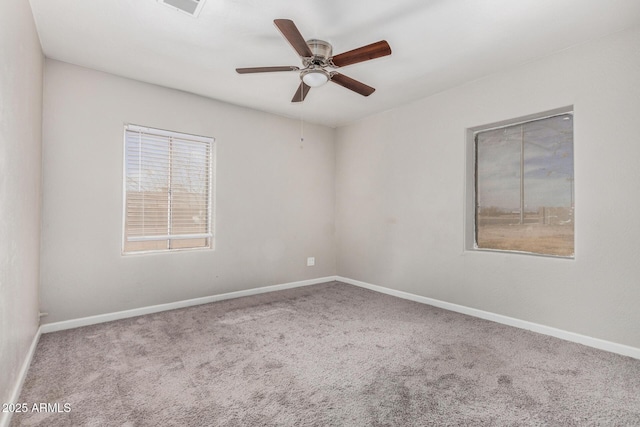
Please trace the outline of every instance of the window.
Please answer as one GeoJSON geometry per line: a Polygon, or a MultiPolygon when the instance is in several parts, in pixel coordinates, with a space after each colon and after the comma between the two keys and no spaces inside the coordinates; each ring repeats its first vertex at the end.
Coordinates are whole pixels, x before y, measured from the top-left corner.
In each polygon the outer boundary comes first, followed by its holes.
{"type": "Polygon", "coordinates": [[[573,114],[571,111],[498,127],[481,129],[474,132],[475,166],[475,249],[514,251],[564,257],[574,257],[574,177],[573,154],[573,114]]]}
{"type": "Polygon", "coordinates": [[[131,125],[126,125],[125,130],[125,176],[123,252],[161,251],[198,248],[211,248],[213,239],[212,204],[214,139],[131,125]]]}

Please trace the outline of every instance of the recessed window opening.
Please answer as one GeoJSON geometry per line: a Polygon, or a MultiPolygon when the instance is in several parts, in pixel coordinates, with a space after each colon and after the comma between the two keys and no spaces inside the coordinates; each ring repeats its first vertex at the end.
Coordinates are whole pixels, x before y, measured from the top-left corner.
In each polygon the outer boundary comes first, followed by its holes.
{"type": "Polygon", "coordinates": [[[522,252],[563,257],[574,257],[574,220],[575,216],[574,195],[573,130],[573,112],[559,114],[488,129],[482,129],[474,132],[475,165],[475,249],[481,249],[522,252]]]}
{"type": "Polygon", "coordinates": [[[124,194],[124,218],[123,253],[203,248],[211,248],[213,237],[212,203],[214,140],[210,138],[132,125],[126,125],[125,131],[124,194]]]}

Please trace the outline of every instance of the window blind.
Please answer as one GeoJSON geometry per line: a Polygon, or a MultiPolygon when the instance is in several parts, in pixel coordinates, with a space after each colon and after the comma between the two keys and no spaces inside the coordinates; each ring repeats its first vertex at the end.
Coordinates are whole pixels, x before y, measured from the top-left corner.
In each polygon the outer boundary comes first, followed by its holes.
{"type": "MultiPolygon", "coordinates": [[[[189,239],[198,240],[194,247],[201,247],[203,239],[209,247],[209,241],[212,237],[211,205],[212,173],[212,158],[213,138],[208,138],[131,125],[125,127],[125,173],[126,177],[125,230],[125,250],[128,242],[166,242],[166,249],[173,249],[173,241],[189,239]]],[[[150,249],[139,244],[140,250],[150,249]]],[[[182,242],[181,248],[190,247],[182,242]]],[[[161,248],[156,244],[155,249],[161,248]]]]}

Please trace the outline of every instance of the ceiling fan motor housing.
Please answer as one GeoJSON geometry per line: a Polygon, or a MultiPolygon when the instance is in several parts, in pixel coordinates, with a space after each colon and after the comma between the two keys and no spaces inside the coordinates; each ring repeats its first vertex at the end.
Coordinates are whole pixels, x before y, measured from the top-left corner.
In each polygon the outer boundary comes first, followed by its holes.
{"type": "Polygon", "coordinates": [[[332,55],[332,48],[331,44],[325,41],[316,39],[311,39],[306,41],[313,55],[308,62],[307,66],[311,64],[327,66],[332,55]]]}

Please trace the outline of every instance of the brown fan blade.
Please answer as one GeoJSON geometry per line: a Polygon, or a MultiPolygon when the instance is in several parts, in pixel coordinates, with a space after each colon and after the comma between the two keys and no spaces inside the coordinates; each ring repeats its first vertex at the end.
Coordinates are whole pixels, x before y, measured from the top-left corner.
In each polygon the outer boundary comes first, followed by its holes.
{"type": "Polygon", "coordinates": [[[336,72],[331,75],[331,81],[346,88],[351,90],[364,96],[368,96],[372,94],[376,89],[365,84],[344,75],[336,72]]]}
{"type": "Polygon", "coordinates": [[[305,98],[310,89],[310,86],[309,86],[303,82],[301,82],[299,87],[292,99],[291,102],[302,102],[305,98]]]}
{"type": "Polygon", "coordinates": [[[298,71],[300,67],[294,66],[275,66],[271,67],[263,67],[241,68],[236,68],[236,72],[240,74],[257,73],[270,72],[293,71],[298,71]]]}
{"type": "Polygon", "coordinates": [[[312,57],[313,55],[309,47],[294,23],[288,19],[275,19],[274,23],[284,37],[291,45],[300,57],[312,57]]]}
{"type": "Polygon", "coordinates": [[[341,67],[369,60],[389,55],[391,54],[391,49],[388,43],[384,40],[349,51],[335,56],[332,59],[333,64],[338,67],[341,67]]]}

